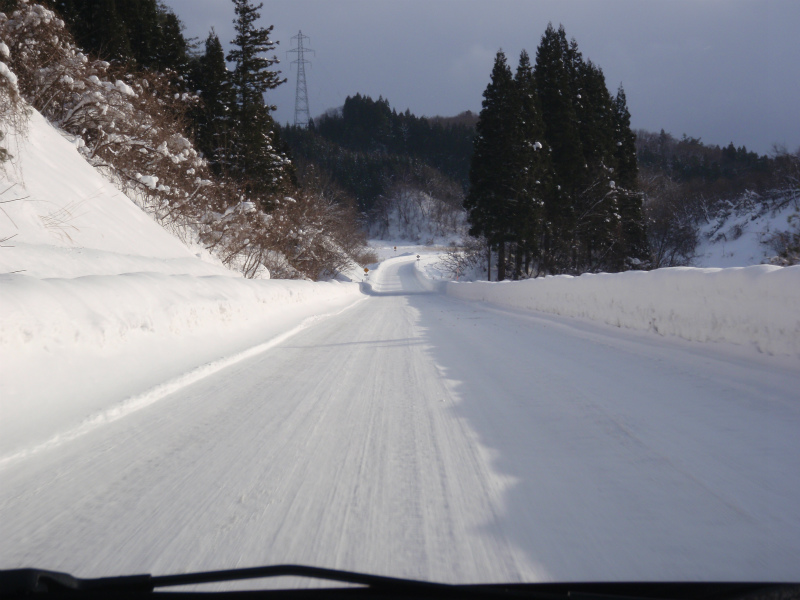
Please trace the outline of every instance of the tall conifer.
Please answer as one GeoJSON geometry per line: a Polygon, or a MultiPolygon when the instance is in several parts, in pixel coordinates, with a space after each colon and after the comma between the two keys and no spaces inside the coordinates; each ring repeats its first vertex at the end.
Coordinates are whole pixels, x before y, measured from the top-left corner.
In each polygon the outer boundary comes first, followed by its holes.
{"type": "Polygon", "coordinates": [[[514,80],[514,115],[511,141],[508,151],[509,160],[506,173],[511,189],[513,216],[512,226],[514,246],[514,265],[513,278],[518,279],[523,273],[527,273],[532,260],[538,261],[539,241],[542,231],[544,212],[544,199],[549,179],[548,171],[550,166],[548,152],[544,137],[544,129],[529,54],[522,50],[514,80]]]}
{"type": "Polygon", "coordinates": [[[609,92],[601,69],[583,57],[575,40],[568,40],[562,25],[557,30],[549,23],[537,50],[535,67],[531,69],[529,56],[523,51],[513,82],[503,54],[498,53],[479,119],[470,174],[470,188],[464,204],[469,213],[472,234],[485,236],[491,249],[496,249],[498,278],[504,278],[507,248],[513,258],[513,277],[528,273],[533,262],[537,272],[557,273],[623,269],[644,262],[647,251],[637,179],[635,148],[624,93],[620,88],[615,100],[609,92]]]}
{"type": "Polygon", "coordinates": [[[215,172],[219,175],[228,171],[230,167],[227,160],[232,138],[232,114],[234,107],[234,98],[229,72],[226,65],[224,52],[218,36],[212,28],[205,42],[205,52],[195,60],[191,73],[191,82],[201,101],[194,111],[193,117],[196,127],[196,139],[198,146],[210,163],[215,172]]]}
{"type": "Polygon", "coordinates": [[[589,61],[579,60],[574,65],[579,86],[576,92],[583,163],[573,200],[575,211],[575,230],[573,244],[574,249],[572,271],[608,269],[609,260],[619,242],[618,236],[619,218],[617,202],[618,191],[613,180],[615,166],[614,141],[613,102],[608,90],[602,70],[589,61]]]}
{"type": "Polygon", "coordinates": [[[515,101],[514,81],[504,53],[500,50],[496,55],[490,82],[483,94],[482,108],[477,125],[470,171],[470,186],[464,204],[469,214],[470,235],[486,237],[490,247],[498,250],[498,280],[505,279],[505,244],[513,238],[513,207],[511,201],[512,194],[507,179],[508,156],[513,134],[513,120],[515,101]]]}
{"type": "Polygon", "coordinates": [[[235,64],[232,78],[235,101],[233,114],[236,138],[230,158],[234,169],[238,172],[238,178],[245,183],[248,190],[260,196],[263,208],[271,208],[270,197],[291,180],[291,167],[283,144],[279,139],[275,124],[270,113],[276,107],[265,104],[264,93],[287,81],[280,78],[280,71],[271,69],[278,61],[276,56],[269,57],[263,55],[274,50],[277,44],[269,38],[273,25],[266,28],[256,25],[263,3],[254,6],[249,0],[233,0],[236,16],[234,23],[236,36],[232,42],[233,48],[226,58],[235,64]]]}
{"type": "Polygon", "coordinates": [[[636,138],[630,127],[630,114],[628,110],[626,96],[622,85],[620,85],[613,106],[616,168],[615,176],[620,192],[619,208],[622,224],[623,252],[617,259],[617,267],[621,269],[633,267],[646,268],[649,258],[649,252],[642,203],[642,196],[638,184],[638,168],[635,143],[636,138]]]}
{"type": "Polygon", "coordinates": [[[563,26],[557,30],[549,23],[537,50],[534,71],[534,77],[545,129],[545,136],[550,149],[553,181],[545,200],[545,219],[543,241],[543,266],[547,272],[563,272],[569,269],[574,251],[573,241],[575,224],[574,199],[584,164],[575,103],[576,98],[573,94],[575,75],[571,67],[576,59],[575,48],[571,50],[563,26]]]}

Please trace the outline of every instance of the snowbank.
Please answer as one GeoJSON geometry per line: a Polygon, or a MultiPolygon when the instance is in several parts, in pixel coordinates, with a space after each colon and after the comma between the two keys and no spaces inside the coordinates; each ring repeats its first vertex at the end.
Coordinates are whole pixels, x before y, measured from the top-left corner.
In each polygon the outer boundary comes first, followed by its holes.
{"type": "Polygon", "coordinates": [[[648,272],[636,271],[614,274],[586,274],[578,277],[558,276],[515,282],[469,282],[436,281],[426,276],[418,263],[417,277],[429,289],[467,300],[478,300],[510,308],[545,312],[589,319],[620,327],[650,331],[700,342],[722,342],[753,346],[763,353],[800,356],[800,266],[782,267],[759,265],[741,268],[705,269],[684,267],[663,269],[648,272]]]}
{"type": "Polygon", "coordinates": [[[362,298],[357,284],[264,280],[255,281],[221,276],[201,277],[152,273],[139,273],[123,275],[82,277],[71,279],[38,279],[23,275],[0,275],[0,383],[2,390],[0,429],[0,458],[71,428],[102,411],[202,365],[230,357],[280,336],[316,318],[342,310],[362,298]]]}

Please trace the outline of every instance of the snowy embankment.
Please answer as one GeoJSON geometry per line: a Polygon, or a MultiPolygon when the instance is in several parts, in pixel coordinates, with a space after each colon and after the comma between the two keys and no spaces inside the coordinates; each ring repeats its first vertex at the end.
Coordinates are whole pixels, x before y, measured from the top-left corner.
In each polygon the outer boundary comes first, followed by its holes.
{"type": "Polygon", "coordinates": [[[171,392],[268,347],[326,315],[337,313],[361,298],[356,284],[263,280],[257,281],[217,276],[199,277],[150,273],[111,276],[89,276],[72,279],[38,279],[20,275],[0,275],[0,381],[3,387],[0,426],[0,460],[98,422],[105,422],[152,403],[171,392]]]}
{"type": "Polygon", "coordinates": [[[85,161],[73,144],[33,110],[26,132],[11,131],[4,142],[14,158],[0,167],[0,248],[0,461],[142,407],[212,371],[247,357],[323,316],[338,312],[362,298],[357,284],[245,279],[224,267],[203,248],[191,242],[191,232],[180,232],[184,241],[164,229],[85,161]]]}
{"type": "Polygon", "coordinates": [[[578,277],[558,276],[515,282],[459,282],[435,280],[436,271],[429,263],[418,263],[417,278],[429,289],[467,300],[477,300],[509,308],[544,312],[593,320],[614,326],[653,332],[700,342],[720,342],[754,346],[759,352],[800,357],[800,266],[782,267],[762,265],[727,269],[669,268],[648,272],[636,271],[614,274],[586,274],[578,277]]]}

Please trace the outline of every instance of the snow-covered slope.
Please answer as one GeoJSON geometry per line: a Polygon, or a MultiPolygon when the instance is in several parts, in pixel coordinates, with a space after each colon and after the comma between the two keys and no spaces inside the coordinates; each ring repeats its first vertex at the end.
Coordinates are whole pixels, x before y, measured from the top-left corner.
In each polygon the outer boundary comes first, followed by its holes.
{"type": "Polygon", "coordinates": [[[248,280],[222,266],[200,248],[191,248],[156,223],[81,157],[73,145],[33,110],[26,132],[10,132],[4,143],[15,157],[0,170],[0,239],[8,238],[0,252],[0,457],[75,427],[114,406],[117,413],[142,404],[142,394],[151,399],[166,392],[162,384],[191,372],[198,376],[240,357],[240,353],[301,327],[310,320],[343,308],[361,298],[357,284],[292,281],[248,280]]]}
{"type": "Polygon", "coordinates": [[[775,236],[792,228],[790,218],[797,215],[800,210],[797,199],[792,200],[785,197],[772,198],[767,203],[754,194],[744,194],[735,202],[729,202],[714,217],[709,219],[699,227],[699,243],[695,251],[694,266],[723,268],[730,267],[741,267],[766,263],[777,254],[773,242],[775,236]]]}
{"type": "Polygon", "coordinates": [[[0,252],[0,273],[19,271],[34,277],[71,277],[141,271],[168,273],[188,273],[196,275],[237,275],[218,264],[202,249],[190,248],[155,222],[83,159],[73,144],[52,127],[37,111],[33,110],[25,132],[11,131],[4,143],[16,159],[0,168],[0,199],[3,203],[0,215],[0,239],[10,238],[0,252]]]}
{"type": "Polygon", "coordinates": [[[454,245],[468,233],[467,213],[458,203],[448,202],[422,191],[409,188],[395,191],[381,203],[370,227],[371,237],[381,240],[387,245],[401,245],[406,247],[407,243],[445,246],[454,245]]]}

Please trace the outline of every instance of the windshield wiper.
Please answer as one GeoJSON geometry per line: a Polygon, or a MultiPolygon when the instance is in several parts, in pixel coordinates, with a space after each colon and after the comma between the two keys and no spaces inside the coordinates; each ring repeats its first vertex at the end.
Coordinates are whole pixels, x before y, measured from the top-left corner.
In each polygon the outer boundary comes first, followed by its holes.
{"type": "Polygon", "coordinates": [[[74,598],[94,598],[109,597],[133,599],[160,596],[178,600],[182,598],[268,598],[398,597],[421,598],[472,597],[522,597],[538,600],[730,600],[738,599],[757,600],[800,600],[800,585],[755,583],[616,583],[466,584],[447,584],[405,579],[299,565],[277,565],[261,567],[160,576],[150,574],[96,578],[78,578],[66,573],[37,569],[23,569],[0,571],[0,598],[11,599],[53,595],[74,598]],[[162,588],[288,576],[336,582],[361,587],[231,591],[222,592],[182,591],[164,592],[156,591],[162,588]]]}
{"type": "MultiPolygon", "coordinates": [[[[92,594],[105,593],[152,594],[158,588],[291,576],[365,586],[369,589],[405,593],[433,593],[437,595],[458,590],[461,586],[404,579],[299,565],[276,565],[261,567],[160,576],[153,576],[148,574],[88,579],[81,579],[66,573],[37,569],[24,569],[0,571],[0,594],[3,598],[44,594],[92,594]]],[[[213,592],[198,592],[207,595],[218,594],[213,592]]],[[[271,593],[271,589],[256,593],[271,593]]]]}

